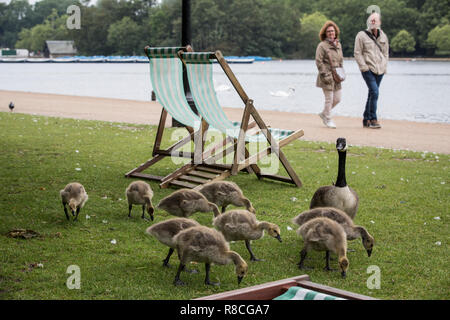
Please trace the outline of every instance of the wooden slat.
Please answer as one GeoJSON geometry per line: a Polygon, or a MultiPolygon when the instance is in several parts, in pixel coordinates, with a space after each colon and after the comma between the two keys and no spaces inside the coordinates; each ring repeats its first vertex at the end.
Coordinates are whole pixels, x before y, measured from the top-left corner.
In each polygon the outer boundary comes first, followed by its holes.
{"type": "Polygon", "coordinates": [[[304,288],[335,296],[340,297],[345,299],[364,300],[379,300],[372,297],[359,294],[327,286],[312,282],[308,280],[301,280],[303,281],[298,281],[298,285],[304,288]]]}
{"type": "Polygon", "coordinates": [[[216,174],[213,174],[205,172],[194,170],[188,172],[190,173],[188,174],[193,175],[199,177],[205,178],[208,179],[212,179],[216,177],[216,174]]]}
{"type": "Polygon", "coordinates": [[[200,184],[204,184],[211,180],[207,179],[205,179],[189,175],[183,175],[179,177],[178,176],[177,180],[183,180],[188,182],[192,182],[200,184]]]}
{"type": "Polygon", "coordinates": [[[170,182],[170,185],[173,185],[178,187],[185,188],[193,189],[197,187],[197,185],[196,184],[192,184],[187,182],[176,180],[174,180],[170,182]]]}
{"type": "Polygon", "coordinates": [[[294,277],[257,285],[245,288],[233,290],[198,298],[194,300],[271,300],[280,295],[286,292],[289,287],[298,286],[326,294],[346,299],[363,300],[377,300],[375,298],[323,285],[317,283],[311,282],[308,275],[302,275],[300,276],[294,277]]]}
{"type": "Polygon", "coordinates": [[[281,148],[286,145],[304,135],[304,131],[301,129],[294,132],[294,133],[283,139],[279,142],[279,147],[281,148]]]}
{"type": "Polygon", "coordinates": [[[299,277],[285,279],[262,284],[240,289],[233,290],[229,291],[198,298],[194,300],[270,300],[284,293],[285,286],[295,286],[297,283],[296,279],[300,279],[309,280],[309,276],[303,275],[299,277]]]}
{"type": "Polygon", "coordinates": [[[166,188],[172,181],[176,179],[180,176],[185,174],[189,171],[193,169],[195,166],[191,163],[189,163],[185,165],[176,170],[163,178],[162,182],[160,185],[161,188],[166,188]]]}
{"type": "Polygon", "coordinates": [[[201,171],[207,172],[211,173],[220,174],[224,171],[223,170],[212,168],[210,167],[198,166],[197,165],[196,170],[201,171]]]}
{"type": "Polygon", "coordinates": [[[279,175],[274,175],[262,174],[261,173],[260,178],[265,178],[279,181],[288,183],[292,183],[295,184],[293,180],[289,177],[287,177],[279,175]]]}
{"type": "Polygon", "coordinates": [[[156,181],[160,181],[164,178],[161,176],[159,176],[147,174],[136,172],[129,175],[127,176],[129,177],[133,177],[147,179],[156,181]]]}

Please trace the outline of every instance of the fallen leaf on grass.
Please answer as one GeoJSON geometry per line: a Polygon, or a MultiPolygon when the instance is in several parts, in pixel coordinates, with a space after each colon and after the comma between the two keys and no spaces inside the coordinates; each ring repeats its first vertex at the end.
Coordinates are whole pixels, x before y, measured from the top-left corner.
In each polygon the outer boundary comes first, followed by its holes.
{"type": "Polygon", "coordinates": [[[39,233],[29,229],[15,229],[10,231],[5,235],[12,238],[17,238],[28,239],[36,237],[41,237],[41,235],[39,233]]]}

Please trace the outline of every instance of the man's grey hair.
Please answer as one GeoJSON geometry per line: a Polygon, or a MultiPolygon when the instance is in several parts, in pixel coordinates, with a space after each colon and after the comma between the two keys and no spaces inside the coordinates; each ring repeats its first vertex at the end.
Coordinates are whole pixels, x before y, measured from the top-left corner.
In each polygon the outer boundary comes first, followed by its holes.
{"type": "Polygon", "coordinates": [[[381,15],[376,12],[374,12],[368,17],[367,22],[367,26],[368,30],[377,29],[379,29],[381,25],[381,15]]]}

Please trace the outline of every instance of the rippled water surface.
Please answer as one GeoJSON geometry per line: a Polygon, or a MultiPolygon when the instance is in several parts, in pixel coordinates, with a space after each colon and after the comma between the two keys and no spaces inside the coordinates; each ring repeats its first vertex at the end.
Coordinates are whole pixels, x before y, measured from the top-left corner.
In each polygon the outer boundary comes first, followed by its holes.
{"type": "MultiPolygon", "coordinates": [[[[149,100],[151,89],[148,64],[137,63],[125,64],[100,63],[96,64],[69,63],[65,64],[45,63],[40,64],[22,63],[0,63],[0,90],[12,90],[73,95],[144,100],[149,100]]],[[[450,62],[420,61],[389,61],[388,70],[381,84],[378,111],[379,119],[401,119],[413,121],[438,122],[450,123],[450,62]]],[[[255,106],[260,109],[307,113],[319,113],[323,106],[323,95],[321,89],[315,87],[317,69],[313,60],[292,60],[284,61],[256,62],[252,64],[229,64],[249,97],[255,101],[255,106]],[[292,95],[285,97],[274,96],[279,91],[287,92],[291,86],[295,91],[292,95]]],[[[352,60],[346,60],[344,66],[347,72],[347,78],[343,84],[343,97],[341,103],[334,110],[335,115],[361,117],[367,96],[367,89],[356,63],[352,60]]],[[[217,94],[223,106],[241,108],[243,104],[223,73],[219,65],[214,65],[215,86],[219,90],[217,94]]]]}

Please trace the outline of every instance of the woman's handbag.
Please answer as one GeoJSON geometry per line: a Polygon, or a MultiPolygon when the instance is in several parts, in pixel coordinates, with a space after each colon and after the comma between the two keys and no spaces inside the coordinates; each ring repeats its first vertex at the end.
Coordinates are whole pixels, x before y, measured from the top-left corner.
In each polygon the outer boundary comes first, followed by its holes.
{"type": "Polygon", "coordinates": [[[345,71],[343,67],[334,67],[331,65],[332,61],[329,51],[327,51],[329,57],[332,75],[335,82],[336,83],[340,83],[344,81],[346,77],[346,75],[345,71]]]}

